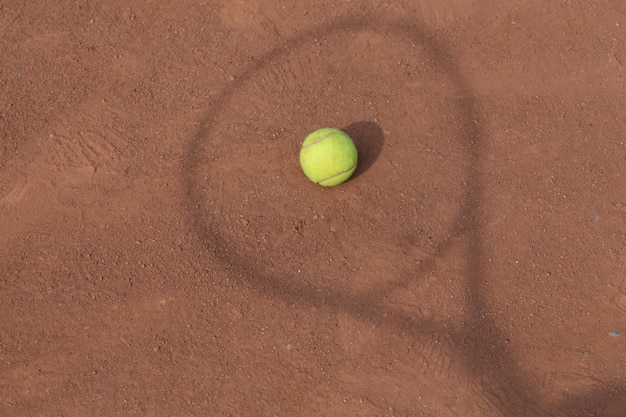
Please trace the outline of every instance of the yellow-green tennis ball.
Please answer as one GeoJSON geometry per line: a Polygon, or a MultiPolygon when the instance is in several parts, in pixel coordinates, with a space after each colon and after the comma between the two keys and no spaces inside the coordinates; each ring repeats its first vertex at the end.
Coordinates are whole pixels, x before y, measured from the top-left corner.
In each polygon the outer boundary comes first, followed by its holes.
{"type": "Polygon", "coordinates": [[[322,128],[308,135],[302,144],[299,157],[301,166],[304,173],[311,181],[324,186],[332,186],[340,184],[346,181],[355,171],[357,164],[358,155],[357,150],[351,138],[341,130],[333,128],[322,128]]]}

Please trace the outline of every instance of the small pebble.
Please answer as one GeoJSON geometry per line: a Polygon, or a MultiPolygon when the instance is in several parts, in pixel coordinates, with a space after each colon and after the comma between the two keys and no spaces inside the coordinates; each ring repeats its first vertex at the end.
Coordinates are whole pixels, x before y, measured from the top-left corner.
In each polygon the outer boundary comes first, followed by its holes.
{"type": "Polygon", "coordinates": [[[598,214],[594,214],[591,219],[593,223],[594,222],[598,222],[600,220],[600,216],[598,214]]]}

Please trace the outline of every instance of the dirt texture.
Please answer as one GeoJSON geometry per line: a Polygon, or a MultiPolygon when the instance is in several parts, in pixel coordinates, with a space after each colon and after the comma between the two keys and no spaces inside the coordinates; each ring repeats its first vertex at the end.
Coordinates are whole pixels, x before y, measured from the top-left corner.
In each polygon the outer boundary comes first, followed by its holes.
{"type": "Polygon", "coordinates": [[[487,0],[396,1],[314,0],[299,2],[261,0],[43,1],[0,1],[0,416],[409,416],[456,417],[626,416],[626,3],[622,0],[505,1],[487,0]],[[340,127],[353,137],[359,151],[359,166],[351,181],[326,189],[308,181],[298,166],[299,146],[308,133],[322,127],[340,127]]]}

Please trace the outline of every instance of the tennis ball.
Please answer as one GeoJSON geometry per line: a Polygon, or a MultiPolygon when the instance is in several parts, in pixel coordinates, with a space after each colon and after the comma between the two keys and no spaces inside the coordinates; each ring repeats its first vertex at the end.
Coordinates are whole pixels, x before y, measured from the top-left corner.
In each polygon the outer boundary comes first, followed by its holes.
{"type": "Polygon", "coordinates": [[[345,182],[355,171],[357,164],[358,155],[357,150],[351,138],[341,130],[333,128],[322,128],[308,135],[303,142],[301,148],[299,157],[301,166],[304,173],[311,181],[324,186],[334,186],[345,182]]]}

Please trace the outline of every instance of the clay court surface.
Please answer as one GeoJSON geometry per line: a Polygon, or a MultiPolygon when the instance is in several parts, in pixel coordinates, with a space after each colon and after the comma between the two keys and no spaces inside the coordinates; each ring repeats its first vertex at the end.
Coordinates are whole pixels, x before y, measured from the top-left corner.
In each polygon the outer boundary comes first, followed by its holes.
{"type": "Polygon", "coordinates": [[[626,6],[623,0],[510,2],[494,0],[336,1],[17,1],[0,1],[0,416],[231,416],[624,417],[626,410],[626,6]],[[328,125],[346,130],[359,148],[359,167],[351,180],[331,189],[308,182],[297,163],[300,143],[309,132],[328,125]]]}

